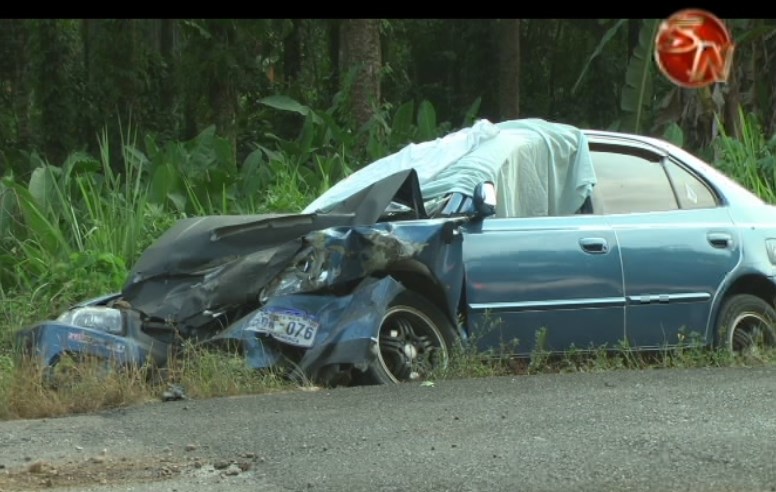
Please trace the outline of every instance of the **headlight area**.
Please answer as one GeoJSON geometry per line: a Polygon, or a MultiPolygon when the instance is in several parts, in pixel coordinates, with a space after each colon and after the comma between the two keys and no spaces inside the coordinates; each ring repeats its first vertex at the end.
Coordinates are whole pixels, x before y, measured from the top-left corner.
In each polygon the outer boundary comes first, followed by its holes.
{"type": "Polygon", "coordinates": [[[125,332],[125,319],[122,312],[118,309],[101,306],[86,306],[84,307],[78,307],[64,313],[57,318],[59,322],[83,328],[88,328],[106,332],[115,335],[123,335],[125,332]]]}
{"type": "Polygon", "coordinates": [[[311,292],[327,286],[337,273],[331,267],[329,252],[324,248],[316,248],[312,246],[307,246],[294,258],[290,265],[265,287],[260,294],[260,302],[265,303],[268,298],[296,293],[311,292]]]}

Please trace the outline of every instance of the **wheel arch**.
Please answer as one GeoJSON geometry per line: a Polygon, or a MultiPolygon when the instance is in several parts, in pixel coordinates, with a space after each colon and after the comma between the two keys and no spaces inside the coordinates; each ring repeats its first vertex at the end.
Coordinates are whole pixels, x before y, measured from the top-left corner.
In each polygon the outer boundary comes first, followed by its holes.
{"type": "Polygon", "coordinates": [[[748,294],[753,295],[765,301],[771,306],[776,308],[776,284],[765,274],[758,272],[748,272],[739,276],[734,280],[730,284],[719,297],[710,320],[708,331],[709,335],[708,339],[713,346],[719,346],[719,335],[716,329],[719,319],[722,314],[722,309],[726,302],[733,297],[740,294],[748,294]]]}
{"type": "Polygon", "coordinates": [[[406,260],[393,264],[385,273],[396,279],[407,289],[423,296],[439,308],[446,316],[458,333],[459,338],[462,334],[460,325],[457,320],[459,303],[459,299],[452,300],[449,292],[426,265],[416,260],[406,260]]]}

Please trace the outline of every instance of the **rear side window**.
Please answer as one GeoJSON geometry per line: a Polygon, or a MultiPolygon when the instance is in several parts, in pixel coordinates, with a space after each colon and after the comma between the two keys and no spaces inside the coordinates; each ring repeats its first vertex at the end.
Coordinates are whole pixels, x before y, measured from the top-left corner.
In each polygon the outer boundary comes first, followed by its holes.
{"type": "Polygon", "coordinates": [[[682,209],[689,209],[712,208],[718,205],[717,199],[711,190],[700,180],[695,176],[671,161],[667,161],[665,165],[669,176],[675,188],[679,203],[682,209]]]}
{"type": "Polygon", "coordinates": [[[593,204],[596,213],[611,214],[623,214],[674,210],[679,208],[669,180],[660,162],[651,161],[638,156],[607,151],[592,151],[591,155],[596,172],[597,182],[593,190],[593,204]]]}

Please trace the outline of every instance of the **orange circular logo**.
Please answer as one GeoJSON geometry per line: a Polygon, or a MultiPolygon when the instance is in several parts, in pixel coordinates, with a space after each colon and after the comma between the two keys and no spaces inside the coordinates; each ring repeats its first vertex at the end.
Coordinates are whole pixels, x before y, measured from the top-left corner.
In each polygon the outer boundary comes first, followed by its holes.
{"type": "Polygon", "coordinates": [[[706,86],[716,82],[725,82],[729,75],[734,47],[731,36],[723,22],[711,13],[698,9],[688,9],[677,12],[660,24],[655,41],[655,60],[662,73],[675,84],[688,88],[697,88],[706,86]]]}

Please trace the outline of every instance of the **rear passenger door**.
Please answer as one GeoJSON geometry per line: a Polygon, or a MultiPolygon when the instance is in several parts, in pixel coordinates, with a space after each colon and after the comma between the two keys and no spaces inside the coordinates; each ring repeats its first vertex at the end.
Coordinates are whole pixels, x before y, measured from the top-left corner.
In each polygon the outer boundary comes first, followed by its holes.
{"type": "Polygon", "coordinates": [[[740,256],[740,245],[729,214],[711,187],[688,166],[657,149],[652,150],[639,146],[595,144],[591,143],[591,153],[598,181],[592,199],[595,214],[604,214],[617,238],[621,253],[625,300],[625,332],[630,345],[642,347],[660,347],[674,345],[680,341],[680,332],[705,334],[712,299],[726,276],[735,266],[740,256]]]}

